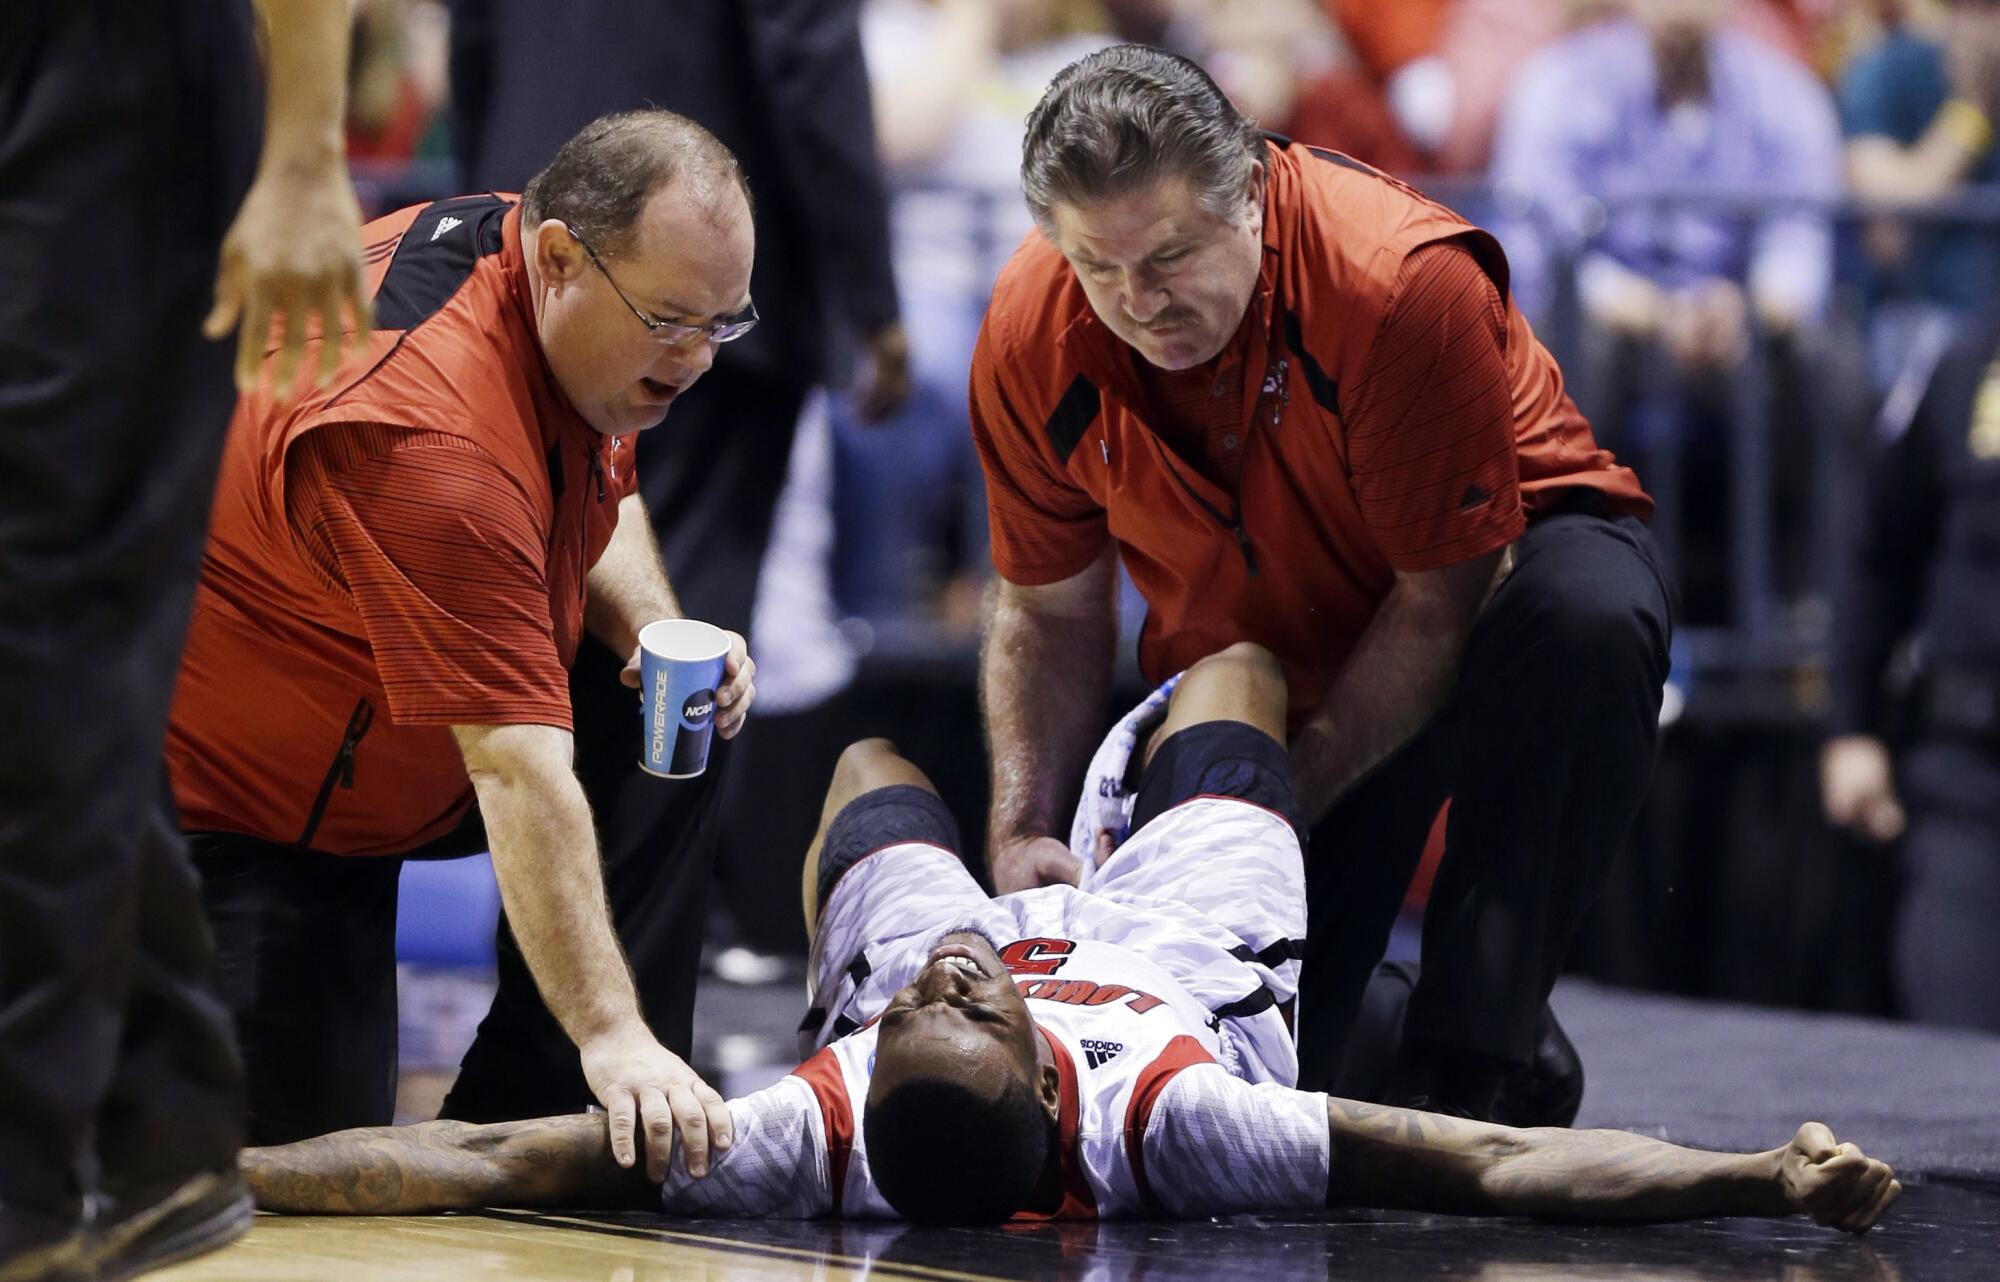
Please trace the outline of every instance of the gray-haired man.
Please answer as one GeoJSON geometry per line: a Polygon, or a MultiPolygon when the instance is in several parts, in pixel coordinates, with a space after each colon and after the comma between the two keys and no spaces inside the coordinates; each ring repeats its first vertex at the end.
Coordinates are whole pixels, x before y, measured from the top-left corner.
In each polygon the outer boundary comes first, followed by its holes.
{"type": "Polygon", "coordinates": [[[1556,366],[1508,298],[1506,260],[1494,239],[1397,182],[1341,155],[1259,133],[1191,62],[1129,45],[1095,53],[1061,72],[1029,120],[1022,178],[1042,233],[1023,244],[998,282],[974,361],[971,417],[986,476],[998,585],[981,677],[994,771],[988,854],[1003,891],[1077,876],[1052,827],[1095,733],[1113,645],[1112,564],[1121,558],[1150,607],[1139,659],[1154,681],[1236,641],[1257,641],[1278,655],[1289,683],[1289,743],[1312,836],[1301,1031],[1302,1085],[1332,1085],[1357,1004],[1442,803],[1455,799],[1426,926],[1425,963],[1389,1099],[1515,1121],[1568,1120],[1577,1101],[1501,1095],[1502,1079],[1532,1060],[1546,996],[1601,870],[1631,821],[1650,777],[1672,609],[1636,477],[1597,447],[1556,366]]]}

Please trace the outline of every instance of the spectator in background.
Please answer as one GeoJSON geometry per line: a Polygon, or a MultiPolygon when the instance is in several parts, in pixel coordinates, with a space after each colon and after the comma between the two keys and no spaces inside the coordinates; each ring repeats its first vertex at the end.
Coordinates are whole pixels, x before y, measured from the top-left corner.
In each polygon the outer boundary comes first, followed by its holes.
{"type": "MultiPolygon", "coordinates": [[[[1409,145],[1419,150],[1422,171],[1446,174],[1482,173],[1488,164],[1497,118],[1514,72],[1529,55],[1566,31],[1598,21],[1622,8],[1621,0],[1417,0],[1387,5],[1376,0],[1319,0],[1354,48],[1361,72],[1380,96],[1409,145]]],[[[1744,0],[1729,6],[1728,23],[1807,64],[1815,30],[1815,11],[1837,0],[1744,0]]]]}
{"type": "MultiPolygon", "coordinates": [[[[1941,31],[1920,25],[1909,0],[1878,0],[1882,37],[1855,57],[1841,78],[1840,96],[1848,182],[1857,197],[1893,205],[1920,206],[1951,196],[1970,184],[2000,180],[2000,157],[1993,148],[1995,110],[2000,107],[2000,8],[1986,0],[1954,0],[1947,2],[1941,31]]],[[[1879,218],[1864,228],[1871,377],[1879,390],[1890,387],[1912,360],[1933,362],[1960,318],[1992,292],[1996,266],[1990,238],[1975,231],[1879,218]]]]}
{"type": "Polygon", "coordinates": [[[896,265],[909,324],[914,393],[907,410],[879,428],[864,426],[852,405],[834,405],[838,542],[836,586],[843,608],[879,623],[935,614],[970,639],[986,560],[981,488],[964,405],[971,352],[992,281],[1031,223],[1017,196],[1023,121],[1057,70],[1110,41],[1105,13],[1089,0],[871,0],[863,14],[864,47],[876,106],[881,155],[897,189],[893,207],[896,265]]]}
{"type": "Polygon", "coordinates": [[[1195,57],[1201,49],[1200,17],[1207,0],[1098,0],[1098,4],[1118,41],[1144,44],[1195,57]]]}
{"type": "Polygon", "coordinates": [[[1858,553],[1834,614],[1830,737],[1822,752],[1822,800],[1828,819],[1879,843],[1902,838],[1903,890],[1897,913],[1894,972],[1902,1010],[1921,1021],[2000,1031],[2000,557],[2000,391],[2000,324],[1990,322],[1953,349],[1936,368],[1913,418],[1888,424],[1894,433],[1870,475],[1870,494],[1858,553]],[[1900,763],[1892,763],[1884,687],[1893,652],[1914,637],[1919,669],[1900,763]]]}
{"type": "Polygon", "coordinates": [[[1772,351],[1791,355],[1825,309],[1832,273],[1832,228],[1822,203],[1841,193],[1838,126],[1828,91],[1793,59],[1723,24],[1723,0],[1630,0],[1626,12],[1563,38],[1522,65],[1503,112],[1492,168],[1516,299],[1538,324],[1549,321],[1559,291],[1559,265],[1573,257],[1584,332],[1578,398],[1605,428],[1607,444],[1647,457],[1661,505],[1661,537],[1682,576],[1690,620],[1711,621],[1728,613],[1729,425],[1765,411],[1740,402],[1731,374],[1744,364],[1758,330],[1775,340],[1772,351]],[[1752,213],[1720,203],[1753,197],[1774,202],[1752,213]]]}
{"type": "Polygon", "coordinates": [[[1794,61],[1722,25],[1723,0],[1631,0],[1625,13],[1567,36],[1521,66],[1502,114],[1491,174],[1503,200],[1533,217],[1518,219],[1506,235],[1516,295],[1533,316],[1548,314],[1555,256],[1585,250],[1577,280],[1587,317],[1618,332],[1663,339],[1684,366],[1731,363],[1742,356],[1749,311],[1770,327],[1787,331],[1820,315],[1831,281],[1831,227],[1820,210],[1779,210],[1755,220],[1726,210],[1633,204],[1646,194],[1750,194],[1826,201],[1840,192],[1838,128],[1827,91],[1794,61]]]}
{"type": "Polygon", "coordinates": [[[1355,50],[1360,65],[1380,91],[1402,135],[1422,158],[1422,168],[1431,172],[1462,173],[1482,169],[1491,143],[1494,122],[1509,76],[1523,58],[1562,31],[1567,9],[1583,7],[1563,0],[1424,0],[1387,6],[1363,0],[1321,0],[1355,50]]]}
{"type": "MultiPolygon", "coordinates": [[[[763,320],[742,340],[714,350],[714,366],[674,401],[672,428],[640,438],[636,471],[671,583],[688,615],[747,632],[759,574],[802,405],[815,385],[844,382],[855,342],[863,355],[856,399],[862,414],[879,415],[898,405],[907,387],[906,350],[889,258],[887,206],[877,162],[855,0],[608,0],[582,7],[531,0],[456,0],[453,11],[451,66],[463,161],[474,186],[515,190],[575,128],[604,111],[652,102],[707,126],[741,161],[755,202],[759,246],[750,286],[763,320]]],[[[720,800],[750,772],[721,744],[700,781],[667,784],[638,772],[640,722],[617,675],[625,657],[587,640],[571,670],[578,767],[601,837],[613,912],[640,983],[647,1020],[666,1046],[686,1055],[710,877],[719,844],[733,840],[727,816],[753,805],[720,800]]],[[[557,1027],[530,995],[490,1015],[466,1062],[488,1062],[525,1038],[558,1063],[568,1058],[557,1027]]],[[[527,1107],[522,1099],[476,1101],[480,1113],[527,1107]]]]}
{"type": "MultiPolygon", "coordinates": [[[[1515,69],[1534,51],[1569,30],[1589,24],[1619,11],[1621,0],[1405,0],[1391,5],[1372,0],[1320,0],[1354,48],[1361,70],[1377,89],[1407,142],[1421,154],[1423,171],[1448,174],[1483,173],[1490,155],[1497,118],[1515,69]]],[[[1806,63],[1812,27],[1798,0],[1746,0],[1729,6],[1728,22],[1806,63]]],[[[1829,0],[1802,0],[1808,5],[1829,0]]]]}
{"type": "Polygon", "coordinates": [[[1407,175],[1425,170],[1427,160],[1402,129],[1379,86],[1315,0],[1215,0],[1202,11],[1203,48],[1198,58],[1237,108],[1269,130],[1311,145],[1333,148],[1387,172],[1407,175]]]}
{"type": "Polygon", "coordinates": [[[438,158],[448,153],[449,141],[440,112],[447,96],[445,33],[449,19],[439,0],[356,0],[349,67],[349,97],[346,135],[349,160],[407,162],[419,158],[438,158]]]}

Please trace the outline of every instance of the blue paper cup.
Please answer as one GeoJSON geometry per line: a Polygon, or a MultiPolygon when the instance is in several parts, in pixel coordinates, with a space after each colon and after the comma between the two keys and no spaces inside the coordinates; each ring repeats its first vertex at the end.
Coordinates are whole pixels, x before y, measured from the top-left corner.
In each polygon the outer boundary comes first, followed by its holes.
{"type": "Polygon", "coordinates": [[[691,778],[705,771],[716,709],[716,691],[722,683],[729,640],[724,630],[707,623],[682,618],[649,623],[640,633],[643,736],[640,766],[651,774],[667,778],[691,778]]]}

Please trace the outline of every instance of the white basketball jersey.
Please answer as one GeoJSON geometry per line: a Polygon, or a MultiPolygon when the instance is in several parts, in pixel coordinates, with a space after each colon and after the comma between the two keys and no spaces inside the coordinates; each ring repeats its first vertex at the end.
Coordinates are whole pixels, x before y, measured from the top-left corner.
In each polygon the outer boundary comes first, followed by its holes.
{"type": "MultiPolygon", "coordinates": [[[[919,842],[878,850],[846,872],[825,907],[813,957],[814,1008],[801,1039],[817,1051],[780,1084],[730,1104],[738,1138],[702,1181],[689,1180],[677,1165],[663,1192],[667,1210],[685,1214],[892,1217],[870,1176],[861,1121],[876,1047],[875,1019],[891,996],[914,978],[941,932],[975,928],[996,942],[1062,1079],[1058,1128],[1065,1195],[1059,1218],[1221,1214],[1315,1209],[1325,1202],[1329,1143],[1325,1096],[1292,1091],[1297,1059],[1279,1006],[1292,996],[1297,966],[1261,938],[1287,939],[1289,904],[1277,923],[1225,926],[1184,902],[1053,887],[990,899],[951,853],[919,842]]],[[[1244,803],[1207,798],[1179,807],[1143,829],[1171,851],[1189,826],[1234,835],[1212,854],[1243,869],[1268,859],[1296,869],[1298,845],[1281,820],[1244,803]]],[[[1119,852],[1143,867],[1143,847],[1119,852]]]]}

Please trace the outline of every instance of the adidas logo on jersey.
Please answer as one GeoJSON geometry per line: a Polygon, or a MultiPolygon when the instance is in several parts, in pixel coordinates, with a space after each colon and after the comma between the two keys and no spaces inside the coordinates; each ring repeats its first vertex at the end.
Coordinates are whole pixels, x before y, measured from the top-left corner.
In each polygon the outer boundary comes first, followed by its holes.
{"type": "Polygon", "coordinates": [[[1122,1043],[1095,1039],[1083,1039],[1080,1043],[1085,1052],[1087,1066],[1091,1069],[1099,1068],[1119,1055],[1125,1048],[1122,1043]]]}
{"type": "Polygon", "coordinates": [[[433,242],[440,236],[462,224],[462,220],[447,216],[440,219],[429,239],[433,242]]]}

